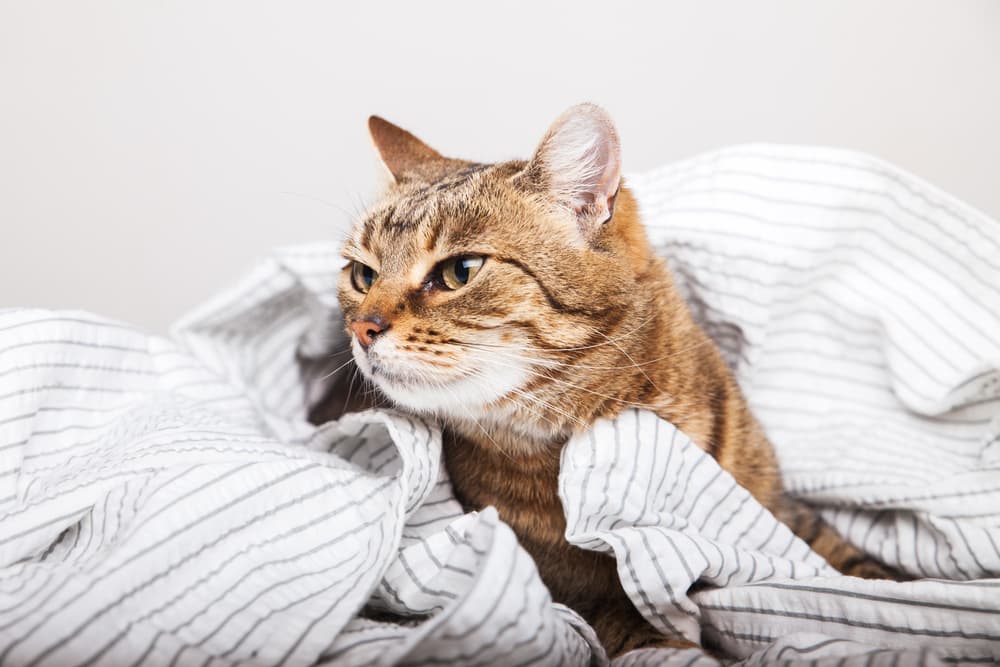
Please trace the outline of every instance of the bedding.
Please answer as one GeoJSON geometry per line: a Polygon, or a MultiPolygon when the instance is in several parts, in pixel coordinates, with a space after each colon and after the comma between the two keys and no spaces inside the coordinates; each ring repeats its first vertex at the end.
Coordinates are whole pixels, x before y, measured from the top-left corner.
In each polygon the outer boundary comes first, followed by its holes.
{"type": "MultiPolygon", "coordinates": [[[[440,462],[440,432],[431,421],[380,408],[314,427],[306,417],[349,359],[334,292],[341,262],[332,243],[280,249],[235,286],[180,321],[169,339],[83,312],[13,309],[0,312],[0,665],[607,665],[590,628],[571,610],[552,602],[531,561],[493,509],[463,515],[440,462]]],[[[700,322],[719,344],[776,447],[789,491],[809,502],[853,542],[916,579],[910,582],[864,581],[835,573],[670,423],[634,410],[571,440],[563,450],[560,487],[571,543],[615,554],[624,588],[651,624],[705,640],[714,653],[646,649],[619,657],[615,665],[758,665],[811,661],[821,665],[981,664],[1000,660],[1000,225],[905,172],[874,158],[841,150],[755,145],[730,148],[630,177],[654,243],[666,258],[700,322]]]]}

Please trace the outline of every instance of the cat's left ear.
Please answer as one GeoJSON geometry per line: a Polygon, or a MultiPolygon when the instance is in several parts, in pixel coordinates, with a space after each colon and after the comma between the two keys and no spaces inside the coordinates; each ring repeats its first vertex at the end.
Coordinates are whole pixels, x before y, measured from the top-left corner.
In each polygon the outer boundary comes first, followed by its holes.
{"type": "Polygon", "coordinates": [[[367,120],[371,138],[384,166],[396,183],[413,177],[420,178],[436,165],[449,161],[432,148],[404,129],[378,116],[372,116],[367,120]]]}
{"type": "Polygon", "coordinates": [[[621,179],[621,155],[619,139],[610,116],[601,108],[592,104],[581,104],[568,109],[553,123],[526,167],[518,177],[519,181],[536,189],[541,187],[555,203],[570,210],[576,216],[578,228],[587,242],[591,242],[603,224],[611,219],[621,179]]]}

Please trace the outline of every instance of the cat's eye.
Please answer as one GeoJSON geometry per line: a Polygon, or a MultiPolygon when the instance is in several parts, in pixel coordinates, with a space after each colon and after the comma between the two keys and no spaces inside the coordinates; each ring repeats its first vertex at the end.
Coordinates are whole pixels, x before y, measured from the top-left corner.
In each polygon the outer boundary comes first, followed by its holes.
{"type": "Polygon", "coordinates": [[[444,284],[448,289],[456,290],[464,286],[470,282],[480,270],[484,262],[484,258],[480,256],[460,256],[445,261],[441,266],[441,277],[444,284]]]}
{"type": "Polygon", "coordinates": [[[378,275],[372,268],[356,261],[352,263],[351,274],[351,280],[354,288],[363,293],[367,293],[374,282],[378,275]]]}

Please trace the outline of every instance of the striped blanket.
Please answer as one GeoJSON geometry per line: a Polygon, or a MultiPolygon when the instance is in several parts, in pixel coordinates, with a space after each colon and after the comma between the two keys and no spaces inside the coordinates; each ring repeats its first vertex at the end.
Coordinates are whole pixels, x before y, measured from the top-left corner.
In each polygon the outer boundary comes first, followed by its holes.
{"type": "MultiPolygon", "coordinates": [[[[440,463],[440,432],[434,424],[391,411],[356,413],[316,429],[305,416],[347,356],[335,302],[337,248],[323,243],[278,251],[238,285],[180,322],[170,341],[81,312],[9,310],[0,313],[0,666],[11,667],[110,665],[607,665],[591,630],[574,612],[552,601],[530,558],[493,509],[463,515],[440,463]]],[[[666,255],[699,320],[720,345],[777,448],[787,485],[862,548],[917,579],[907,583],[855,580],[833,571],[672,425],[644,412],[629,411],[566,444],[559,487],[573,544],[615,554],[624,588],[651,624],[703,640],[716,657],[694,651],[639,650],[615,660],[620,665],[814,662],[833,665],[979,664],[1000,659],[1000,225],[919,180],[872,158],[835,150],[750,146],[728,149],[630,178],[656,246],[666,255]]]]}

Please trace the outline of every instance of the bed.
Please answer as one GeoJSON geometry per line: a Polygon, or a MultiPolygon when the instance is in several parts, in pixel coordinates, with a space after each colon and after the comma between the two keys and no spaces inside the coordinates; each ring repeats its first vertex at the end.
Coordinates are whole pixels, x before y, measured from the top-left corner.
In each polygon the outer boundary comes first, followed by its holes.
{"type": "MultiPolygon", "coordinates": [[[[348,369],[334,290],[340,263],[335,245],[320,243],[277,250],[237,284],[181,320],[167,339],[84,312],[22,309],[0,311],[0,665],[490,665],[609,664],[588,626],[573,611],[552,602],[529,557],[493,509],[465,515],[451,495],[436,424],[387,409],[353,413],[318,427],[308,421],[309,410],[348,369]]],[[[870,156],[833,149],[752,145],[726,149],[629,177],[650,231],[705,330],[718,342],[775,445],[789,490],[818,508],[843,535],[915,580],[903,583],[853,579],[834,572],[670,423],[634,410],[568,442],[563,453],[560,486],[571,543],[615,554],[624,588],[651,624],[703,640],[713,652],[644,650],[621,656],[615,665],[758,665],[810,661],[823,665],[982,664],[1000,660],[1000,224],[907,173],[870,156]]]]}

